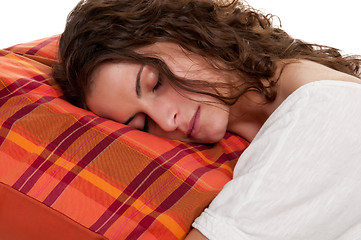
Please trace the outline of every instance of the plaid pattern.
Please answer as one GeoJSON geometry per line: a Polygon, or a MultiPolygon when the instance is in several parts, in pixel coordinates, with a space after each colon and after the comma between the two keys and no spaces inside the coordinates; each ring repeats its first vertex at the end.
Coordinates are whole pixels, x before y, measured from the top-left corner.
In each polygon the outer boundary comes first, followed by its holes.
{"type": "Polygon", "coordinates": [[[96,116],[90,112],[73,106],[62,99],[62,94],[51,76],[51,64],[56,58],[58,35],[29,43],[19,45],[0,51],[0,181],[25,194],[62,213],[85,227],[110,239],[182,239],[188,231],[193,221],[232,177],[232,171],[236,161],[248,143],[239,137],[229,134],[217,145],[211,146],[184,143],[160,138],[96,116]]]}

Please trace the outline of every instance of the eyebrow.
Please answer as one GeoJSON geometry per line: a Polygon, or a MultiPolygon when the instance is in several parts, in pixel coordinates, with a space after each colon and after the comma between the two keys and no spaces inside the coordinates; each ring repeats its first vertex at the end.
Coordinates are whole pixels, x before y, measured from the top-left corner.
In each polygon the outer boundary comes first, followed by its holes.
{"type": "MultiPolygon", "coordinates": [[[[140,87],[141,83],[140,85],[141,78],[141,74],[144,68],[144,66],[143,64],[139,71],[136,78],[136,93],[138,98],[142,97],[141,96],[141,85],[140,87]]],[[[127,123],[129,121],[128,119],[127,123]]]]}
{"type": "MultiPolygon", "coordinates": [[[[141,74],[144,68],[144,65],[142,65],[137,74],[136,79],[136,84],[135,88],[137,97],[140,98],[141,96],[141,88],[140,84],[141,78],[140,79],[141,75],[141,74]]],[[[124,124],[127,125],[135,118],[135,115],[134,115],[130,117],[124,124]]]]}

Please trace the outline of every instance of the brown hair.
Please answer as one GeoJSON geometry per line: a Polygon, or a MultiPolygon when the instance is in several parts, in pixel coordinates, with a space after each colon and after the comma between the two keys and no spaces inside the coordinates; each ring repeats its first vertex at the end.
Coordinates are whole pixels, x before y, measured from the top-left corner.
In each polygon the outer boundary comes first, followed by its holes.
{"type": "Polygon", "coordinates": [[[276,62],[281,59],[307,59],[320,63],[337,70],[359,77],[361,61],[360,57],[342,56],[338,49],[319,45],[306,43],[290,36],[284,31],[272,24],[273,16],[263,14],[239,1],[203,0],[81,0],[68,17],[65,30],[61,37],[59,45],[59,62],[53,66],[53,76],[59,84],[67,100],[73,104],[82,107],[86,107],[85,96],[90,89],[92,72],[100,63],[115,61],[133,61],[154,66],[177,86],[186,90],[214,96],[227,104],[232,104],[243,94],[248,91],[256,91],[262,94],[267,102],[271,102],[276,98],[275,82],[270,80],[275,74],[276,62]],[[149,45],[161,41],[166,41],[175,43],[187,50],[200,55],[208,59],[212,66],[223,71],[236,71],[240,77],[238,82],[231,82],[227,85],[221,83],[211,84],[205,81],[192,81],[175,76],[169,69],[164,62],[156,58],[138,54],[133,50],[139,47],[149,45]],[[238,90],[229,95],[221,95],[218,90],[225,87],[238,90]],[[269,83],[265,84],[261,80],[267,79],[269,83]]]}

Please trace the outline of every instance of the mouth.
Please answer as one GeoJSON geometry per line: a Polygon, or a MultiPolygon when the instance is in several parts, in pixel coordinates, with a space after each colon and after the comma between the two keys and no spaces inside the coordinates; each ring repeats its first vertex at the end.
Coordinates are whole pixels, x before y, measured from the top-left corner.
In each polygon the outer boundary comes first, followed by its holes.
{"type": "Polygon", "coordinates": [[[187,138],[191,138],[195,136],[198,131],[199,127],[200,111],[200,107],[198,107],[198,108],[191,120],[189,124],[189,128],[187,134],[187,138]]]}

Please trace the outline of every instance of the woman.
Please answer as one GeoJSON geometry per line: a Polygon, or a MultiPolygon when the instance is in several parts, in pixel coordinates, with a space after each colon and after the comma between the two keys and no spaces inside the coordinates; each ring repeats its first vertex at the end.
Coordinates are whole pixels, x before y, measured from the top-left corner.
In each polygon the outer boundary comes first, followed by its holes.
{"type": "Polygon", "coordinates": [[[66,98],[75,105],[89,109],[99,115],[163,137],[185,141],[204,143],[218,142],[228,130],[252,142],[235,167],[234,178],[195,222],[189,238],[204,238],[203,234],[212,239],[332,239],[360,235],[361,196],[355,188],[361,184],[361,168],[358,162],[361,155],[361,107],[357,102],[361,100],[360,57],[343,57],[337,49],[303,42],[293,38],[280,29],[272,25],[272,16],[262,14],[239,1],[187,0],[89,0],[80,2],[70,15],[59,45],[59,64],[54,66],[54,76],[60,85],[66,98]]]}

